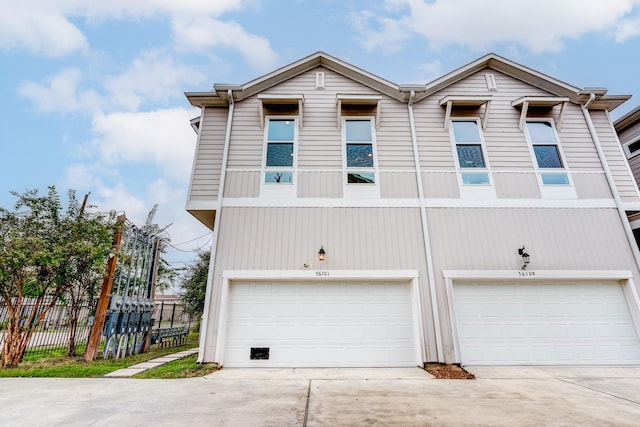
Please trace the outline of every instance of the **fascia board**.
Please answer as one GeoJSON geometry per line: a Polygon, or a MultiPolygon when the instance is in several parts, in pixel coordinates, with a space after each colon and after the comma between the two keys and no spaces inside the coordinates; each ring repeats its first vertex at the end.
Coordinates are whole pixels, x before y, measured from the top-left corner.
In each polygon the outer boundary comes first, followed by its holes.
{"type": "Polygon", "coordinates": [[[614,122],[614,126],[617,132],[619,133],[628,127],[640,121],[640,105],[634,109],[621,117],[614,122]]]}
{"type": "Polygon", "coordinates": [[[431,82],[426,84],[426,91],[418,95],[416,101],[423,99],[485,68],[490,68],[556,95],[569,97],[573,102],[579,102],[579,95],[580,89],[542,73],[536,71],[491,53],[461,67],[431,82]]]}

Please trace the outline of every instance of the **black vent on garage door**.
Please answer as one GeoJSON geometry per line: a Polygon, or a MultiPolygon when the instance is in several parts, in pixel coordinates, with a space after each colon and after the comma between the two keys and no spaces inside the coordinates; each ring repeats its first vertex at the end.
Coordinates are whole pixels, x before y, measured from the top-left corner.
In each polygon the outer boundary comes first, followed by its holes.
{"type": "Polygon", "coordinates": [[[261,348],[252,347],[250,351],[250,359],[253,360],[268,360],[269,358],[269,348],[267,347],[259,347],[261,348]]]}

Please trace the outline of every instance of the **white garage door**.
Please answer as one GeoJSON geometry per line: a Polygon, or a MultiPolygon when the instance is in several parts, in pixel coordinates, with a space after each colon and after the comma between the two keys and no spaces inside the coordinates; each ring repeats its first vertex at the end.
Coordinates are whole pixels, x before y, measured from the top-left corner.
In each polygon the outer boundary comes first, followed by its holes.
{"type": "Polygon", "coordinates": [[[454,284],[455,308],[462,363],[467,364],[619,364],[640,363],[640,343],[621,285],[617,283],[549,284],[459,284],[454,284]]]}
{"type": "Polygon", "coordinates": [[[410,287],[408,283],[329,283],[323,282],[287,283],[230,283],[229,311],[223,365],[230,367],[396,367],[417,365],[414,342],[410,287]]]}

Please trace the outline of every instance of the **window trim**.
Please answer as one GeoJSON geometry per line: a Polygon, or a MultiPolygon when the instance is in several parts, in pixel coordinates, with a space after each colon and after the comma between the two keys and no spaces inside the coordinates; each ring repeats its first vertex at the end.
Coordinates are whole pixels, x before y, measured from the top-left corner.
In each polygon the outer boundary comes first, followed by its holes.
{"type": "Polygon", "coordinates": [[[478,117],[457,117],[450,119],[449,128],[450,139],[454,156],[454,161],[459,185],[463,188],[486,188],[493,187],[493,179],[489,162],[481,121],[478,117]],[[474,122],[476,125],[480,139],[479,143],[485,166],[482,168],[471,167],[467,168],[461,166],[457,147],[460,145],[478,145],[478,144],[467,142],[462,142],[458,143],[455,138],[454,127],[453,122],[474,122]],[[463,174],[474,174],[472,173],[487,174],[489,183],[483,184],[466,184],[463,180],[463,174]]]}
{"type": "Polygon", "coordinates": [[[560,138],[553,118],[527,118],[525,122],[525,127],[524,131],[526,139],[528,143],[530,154],[532,159],[538,182],[541,188],[573,188],[573,181],[566,160],[566,156],[564,152],[560,138]],[[549,142],[537,143],[533,142],[528,128],[528,123],[549,123],[554,134],[556,148],[563,166],[562,168],[544,168],[540,167],[535,153],[534,146],[538,145],[545,146],[554,145],[549,142]],[[568,183],[566,184],[547,184],[543,182],[542,174],[566,174],[568,183]]]}
{"type": "Polygon", "coordinates": [[[265,117],[263,137],[263,151],[261,167],[261,186],[284,188],[283,187],[295,186],[297,184],[298,142],[298,130],[299,121],[298,116],[286,115],[269,115],[265,117]],[[267,154],[269,142],[268,137],[269,129],[271,120],[292,120],[294,123],[293,147],[292,166],[267,166],[267,154]],[[280,183],[266,182],[266,174],[270,172],[279,172],[279,171],[292,173],[292,183],[280,183]]]}
{"type": "Polygon", "coordinates": [[[343,184],[347,187],[377,187],[379,182],[378,157],[377,153],[376,120],[374,116],[342,116],[341,121],[342,154],[343,158],[343,184]],[[368,121],[371,128],[371,141],[373,161],[373,166],[369,168],[355,167],[351,167],[347,166],[347,147],[348,143],[346,139],[346,121],[368,121]],[[348,183],[348,173],[361,172],[372,173],[374,176],[374,183],[348,183]]]}
{"type": "Polygon", "coordinates": [[[638,155],[640,155],[640,148],[634,151],[630,151],[629,146],[636,143],[640,143],[640,136],[639,136],[627,142],[623,143],[623,148],[627,159],[630,159],[637,156],[638,155]]]}

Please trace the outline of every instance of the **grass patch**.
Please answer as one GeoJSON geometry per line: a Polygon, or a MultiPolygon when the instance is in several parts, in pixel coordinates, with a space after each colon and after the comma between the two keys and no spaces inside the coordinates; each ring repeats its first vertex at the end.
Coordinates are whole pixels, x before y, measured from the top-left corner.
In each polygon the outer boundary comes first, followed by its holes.
{"type": "Polygon", "coordinates": [[[184,358],[180,359],[135,375],[134,378],[147,379],[168,379],[185,378],[198,377],[210,374],[217,370],[216,365],[198,364],[196,363],[197,355],[192,355],[184,358]]]}
{"type": "Polygon", "coordinates": [[[82,356],[76,357],[37,357],[26,359],[16,368],[0,368],[0,377],[54,377],[79,378],[100,377],[110,372],[168,354],[179,352],[189,348],[198,347],[198,333],[193,333],[188,336],[186,345],[162,349],[152,348],[148,353],[124,357],[126,358],[105,360],[99,358],[92,362],[86,362],[82,356]]]}

